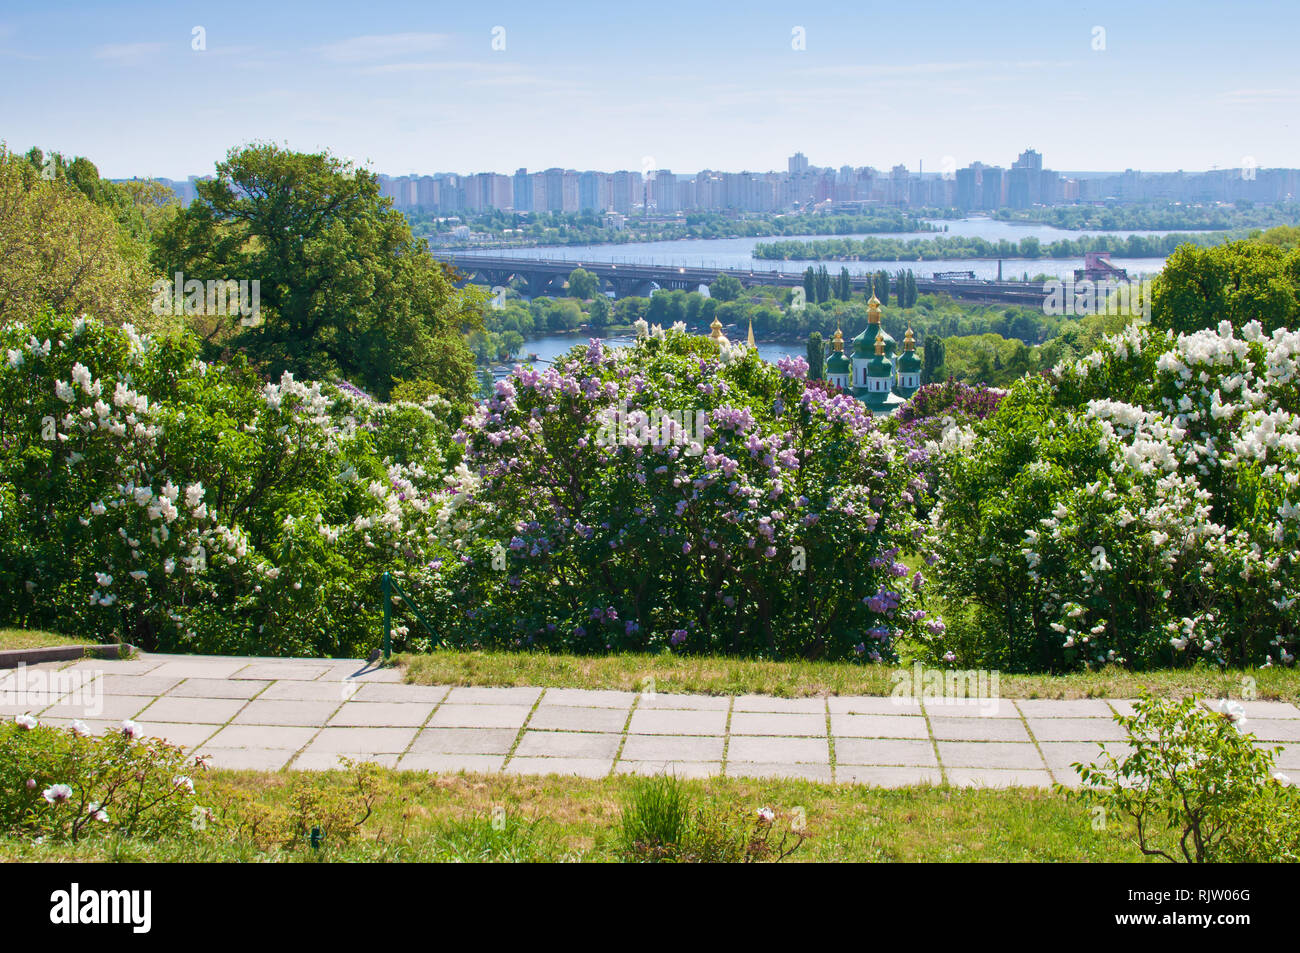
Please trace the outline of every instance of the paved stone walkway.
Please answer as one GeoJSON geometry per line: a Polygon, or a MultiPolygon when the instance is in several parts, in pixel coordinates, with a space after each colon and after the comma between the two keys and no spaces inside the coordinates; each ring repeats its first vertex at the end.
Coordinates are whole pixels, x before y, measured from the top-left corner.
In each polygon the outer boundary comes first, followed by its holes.
{"type": "MultiPolygon", "coordinates": [[[[1128,701],[1002,699],[994,706],[958,706],[885,697],[777,698],[762,696],[714,696],[541,688],[423,687],[404,684],[397,670],[367,668],[365,662],[150,655],[127,661],[87,660],[27,667],[22,673],[0,671],[0,717],[35,714],[42,723],[67,725],[78,718],[95,731],[109,730],[132,718],[148,733],[210,757],[214,768],[325,770],[338,767],[341,756],[412,770],[574,774],[587,777],[668,771],[684,776],[792,777],[887,786],[945,782],[965,786],[1048,786],[1054,781],[1078,783],[1071,763],[1096,757],[1101,741],[1118,754],[1124,750],[1112,713],[1129,711],[1128,701]]],[[[1246,702],[1247,727],[1261,742],[1285,745],[1277,766],[1300,780],[1300,707],[1286,703],[1246,702]]]]}

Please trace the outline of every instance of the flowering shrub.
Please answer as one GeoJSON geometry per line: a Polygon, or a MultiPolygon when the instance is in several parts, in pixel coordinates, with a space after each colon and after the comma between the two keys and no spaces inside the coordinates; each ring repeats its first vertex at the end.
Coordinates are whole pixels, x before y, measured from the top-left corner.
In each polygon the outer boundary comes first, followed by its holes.
{"type": "MultiPolygon", "coordinates": [[[[1163,332],[1133,325],[1086,359],[1056,369],[1052,378],[1018,381],[993,415],[942,455],[939,501],[932,515],[940,548],[939,574],[950,597],[970,599],[995,638],[985,643],[983,661],[1020,669],[1061,670],[1111,663],[1135,666],[1184,665],[1200,660],[1217,665],[1292,665],[1299,635],[1295,605],[1300,593],[1300,334],[1280,329],[1267,338],[1251,323],[1239,338],[1225,321],[1219,328],[1171,338],[1163,332]]],[[[945,645],[942,637],[930,641],[933,652],[945,645]]]]}
{"type": "Polygon", "coordinates": [[[427,559],[447,459],[442,449],[451,430],[429,406],[376,403],[359,392],[291,378],[266,385],[237,365],[210,365],[197,360],[194,339],[183,336],[155,338],[81,319],[48,316],[0,330],[0,619],[103,639],[119,638],[149,649],[278,655],[357,655],[378,639],[378,576],[389,567],[427,559]]]}
{"type": "Polygon", "coordinates": [[[1004,392],[981,385],[973,386],[949,377],[945,382],[923,385],[891,418],[897,426],[900,435],[910,436],[915,443],[930,441],[938,443],[951,427],[969,427],[976,421],[985,419],[996,409],[1004,392]]]}
{"type": "Polygon", "coordinates": [[[0,724],[0,832],[75,841],[103,830],[130,836],[157,837],[180,833],[190,827],[195,808],[193,776],[203,765],[184,755],[182,749],[160,740],[142,738],[140,728],[130,721],[102,737],[92,737],[86,728],[75,721],[68,730],[39,725],[28,715],[0,724]]]}
{"type": "Polygon", "coordinates": [[[1276,749],[1258,749],[1244,732],[1246,720],[1241,704],[1220,700],[1211,711],[1191,697],[1172,702],[1147,695],[1135,703],[1133,716],[1115,715],[1115,720],[1125,731],[1131,752],[1122,758],[1105,752],[1098,764],[1076,764],[1083,787],[1065,794],[1100,813],[1103,823],[1112,815],[1122,823],[1131,823],[1139,849],[1146,855],[1181,862],[1298,862],[1300,855],[1300,791],[1272,769],[1276,749]]]}
{"type": "Polygon", "coordinates": [[[546,370],[517,369],[464,425],[465,463],[441,519],[456,558],[433,565],[421,580],[421,606],[436,602],[442,627],[458,645],[561,648],[572,651],[661,650],[877,660],[894,659],[897,638],[937,624],[920,604],[923,579],[899,560],[925,543],[912,506],[922,484],[860,401],[805,387],[806,362],[797,359],[773,368],[748,350],[658,328],[629,348],[607,349],[598,342],[576,349],[546,370]]]}

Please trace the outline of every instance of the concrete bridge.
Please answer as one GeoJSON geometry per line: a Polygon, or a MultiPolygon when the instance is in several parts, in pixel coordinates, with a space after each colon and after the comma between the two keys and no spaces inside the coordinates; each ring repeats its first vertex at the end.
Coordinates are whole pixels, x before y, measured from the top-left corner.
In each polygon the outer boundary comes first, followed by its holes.
{"type": "MultiPolygon", "coordinates": [[[[466,281],[495,287],[506,286],[514,279],[523,280],[530,296],[561,295],[571,272],[580,267],[596,276],[603,292],[613,292],[615,297],[638,296],[647,297],[656,289],[696,291],[701,284],[709,284],[721,273],[732,275],[745,287],[761,285],[787,287],[802,286],[803,272],[787,272],[770,269],[741,269],[511,257],[469,253],[453,254],[441,253],[434,256],[454,267],[466,281]]],[[[941,293],[971,301],[1041,306],[1046,294],[1040,284],[963,278],[935,278],[916,275],[917,291],[923,294],[941,293]]],[[[854,291],[863,291],[870,275],[850,275],[854,291]]],[[[915,271],[915,264],[900,262],[890,272],[910,267],[915,271]]]]}

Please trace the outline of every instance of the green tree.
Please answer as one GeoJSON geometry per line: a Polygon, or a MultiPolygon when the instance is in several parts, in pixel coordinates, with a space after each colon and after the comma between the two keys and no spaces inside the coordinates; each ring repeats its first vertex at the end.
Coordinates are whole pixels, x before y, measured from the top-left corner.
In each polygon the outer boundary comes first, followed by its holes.
{"type": "Polygon", "coordinates": [[[589,322],[593,329],[602,329],[608,326],[610,322],[610,307],[608,299],[604,295],[598,294],[593,299],[589,311],[589,322]]]}
{"type": "Polygon", "coordinates": [[[808,380],[822,380],[824,375],[824,366],[825,348],[822,335],[815,330],[809,336],[807,342],[807,358],[809,366],[808,380]]]}
{"type": "Polygon", "coordinates": [[[805,294],[805,303],[817,303],[816,290],[816,273],[811,264],[805,271],[803,277],[803,287],[805,294]]]}
{"type": "Polygon", "coordinates": [[[397,380],[430,380],[455,388],[442,395],[453,400],[471,395],[474,381],[473,362],[460,335],[482,325],[480,291],[455,289],[448,272],[412,234],[405,218],[380,196],[377,175],[353,169],[328,153],[304,154],[264,143],[232,150],[216,169],[216,178],[197,183],[198,197],[160,234],[153,260],[166,275],[181,270],[187,279],[259,281],[260,318],[245,325],[238,315],[228,319],[228,346],[243,349],[264,373],[277,377],[285,370],[305,378],[342,374],[383,399],[397,380]]]}
{"type": "Polygon", "coordinates": [[[709,286],[710,296],[721,302],[737,300],[743,291],[743,287],[739,279],[724,273],[719,273],[717,277],[709,286]]]}
{"type": "Polygon", "coordinates": [[[582,268],[576,268],[570,275],[568,281],[568,290],[570,295],[576,298],[585,300],[594,298],[599,292],[599,280],[596,275],[582,268]]]}
{"type": "Polygon", "coordinates": [[[936,335],[929,335],[924,339],[922,358],[922,383],[933,383],[939,381],[945,357],[943,340],[936,335]]]}
{"type": "Polygon", "coordinates": [[[1285,251],[1282,247],[1261,241],[1240,240],[1207,249],[1186,244],[1175,250],[1154,282],[1151,297],[1152,325],[1181,334],[1216,326],[1225,319],[1239,329],[1251,320],[1258,320],[1267,334],[1279,327],[1295,328],[1300,317],[1300,250],[1285,251]]]}
{"type": "Polygon", "coordinates": [[[113,323],[152,324],[149,309],[149,274],[144,246],[122,231],[111,211],[97,204],[62,173],[61,159],[52,156],[48,165],[38,149],[24,158],[6,151],[0,144],[0,325],[17,320],[29,320],[46,307],[69,313],[86,314],[113,323]]]}

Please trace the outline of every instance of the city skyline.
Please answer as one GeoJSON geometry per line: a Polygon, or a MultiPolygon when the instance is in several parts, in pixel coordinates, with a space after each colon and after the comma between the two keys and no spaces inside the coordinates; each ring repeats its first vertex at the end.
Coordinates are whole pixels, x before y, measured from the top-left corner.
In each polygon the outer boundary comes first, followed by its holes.
{"type": "Polygon", "coordinates": [[[638,169],[646,162],[665,169],[780,169],[793,151],[828,164],[939,170],[948,158],[958,169],[1032,144],[1060,169],[1168,171],[1239,167],[1247,157],[1260,169],[1300,166],[1300,136],[1293,118],[1300,95],[1289,47],[1300,21],[1295,8],[1268,7],[1269,31],[1257,29],[1264,6],[1237,8],[1229,19],[1210,3],[1096,4],[1082,12],[1012,2],[993,9],[938,2],[895,8],[792,11],[776,4],[748,4],[743,12],[699,8],[669,1],[651,9],[576,3],[559,13],[515,3],[436,9],[412,2],[376,3],[363,30],[351,5],[322,2],[311,15],[240,1],[169,9],[138,1],[102,6],[82,2],[0,14],[0,97],[7,123],[0,132],[10,149],[44,148],[88,156],[110,177],[154,176],[177,179],[208,173],[232,146],[270,140],[304,151],[327,149],[391,176],[454,168],[511,174],[515,168],[638,169]]]}

